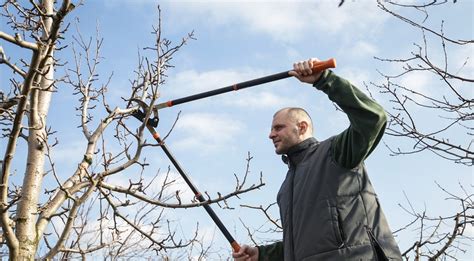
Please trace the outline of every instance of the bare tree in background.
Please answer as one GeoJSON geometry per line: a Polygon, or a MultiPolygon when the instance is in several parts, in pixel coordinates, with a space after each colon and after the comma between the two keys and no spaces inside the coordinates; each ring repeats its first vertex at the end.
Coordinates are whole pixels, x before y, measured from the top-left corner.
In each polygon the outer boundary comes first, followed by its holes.
{"type": "Polygon", "coordinates": [[[404,227],[393,232],[397,235],[410,230],[414,235],[415,240],[408,248],[403,250],[402,256],[407,260],[458,260],[459,255],[465,253],[472,245],[474,238],[470,235],[474,224],[474,215],[473,211],[474,207],[474,194],[467,189],[461,184],[462,195],[451,193],[437,183],[439,189],[443,191],[447,196],[446,200],[457,207],[456,213],[447,213],[441,216],[432,214],[426,209],[420,211],[415,209],[412,205],[408,197],[406,197],[408,208],[401,204],[400,205],[409,216],[414,219],[404,227]]]}
{"type": "MultiPolygon", "coordinates": [[[[14,0],[6,0],[1,6],[1,15],[8,21],[12,34],[0,30],[0,64],[12,71],[9,82],[2,81],[2,90],[9,84],[9,90],[0,92],[0,123],[2,127],[2,161],[0,177],[0,243],[4,251],[7,247],[9,260],[16,260],[84,258],[98,251],[114,260],[120,257],[140,257],[144,249],[153,250],[157,256],[167,256],[162,250],[189,246],[195,248],[200,256],[206,256],[208,249],[199,239],[197,226],[195,233],[184,237],[175,231],[177,225],[164,217],[164,208],[187,208],[201,206],[197,201],[183,202],[180,191],[172,191],[172,187],[180,181],[170,170],[158,171],[147,168],[148,164],[142,154],[147,147],[160,146],[146,141],[145,126],[131,116],[138,108],[132,99],[138,99],[152,106],[159,97],[159,87],[165,82],[165,71],[171,67],[170,61],[173,55],[193,37],[192,32],[176,45],[161,35],[161,18],[154,30],[156,41],[153,47],[145,49],[153,54],[153,58],[142,57],[136,70],[136,79],[131,82],[129,97],[124,97],[122,107],[111,108],[106,101],[106,93],[110,80],[100,84],[98,69],[101,60],[100,53],[103,43],[102,39],[85,39],[79,34],[71,48],[65,44],[66,18],[81,2],[47,0],[18,2],[14,0]],[[81,158],[69,160],[77,167],[73,173],[65,173],[55,166],[54,151],[62,145],[55,138],[54,125],[48,121],[51,100],[58,91],[59,85],[71,85],[78,98],[77,110],[79,114],[84,153],[81,158]],[[64,49],[73,51],[75,59],[65,76],[59,77],[55,75],[61,65],[57,53],[64,49]],[[23,57],[15,60],[8,55],[12,48],[22,49],[23,57]],[[135,173],[126,184],[115,182],[128,179],[122,176],[125,170],[135,173]],[[152,178],[144,171],[156,173],[152,178]]],[[[248,172],[240,179],[236,177],[235,190],[210,198],[206,204],[222,202],[229,198],[260,187],[264,183],[244,185],[248,172]]],[[[74,116],[60,121],[70,120],[74,124],[74,116]]]]}
{"type": "MultiPolygon", "coordinates": [[[[440,21],[438,30],[428,23],[433,8],[449,8],[457,1],[425,1],[426,3],[401,4],[397,1],[377,1],[380,9],[411,27],[420,31],[421,43],[413,43],[414,50],[404,58],[375,58],[381,61],[400,65],[401,71],[395,75],[379,72],[386,79],[384,84],[372,84],[372,86],[390,100],[392,107],[386,109],[390,119],[385,133],[396,138],[391,140],[397,142],[398,139],[412,140],[412,147],[407,148],[385,141],[386,145],[393,155],[406,155],[429,151],[446,160],[469,167],[474,166],[473,134],[474,106],[473,87],[472,58],[473,39],[456,39],[444,30],[445,21],[440,21]],[[405,77],[423,74],[432,79],[433,84],[427,89],[417,88],[417,82],[404,83],[405,77]],[[453,52],[466,53],[466,57],[454,57],[453,52]]],[[[447,200],[457,207],[457,212],[434,216],[427,208],[422,211],[414,209],[407,197],[408,207],[401,205],[408,215],[414,218],[413,222],[395,232],[396,234],[411,230],[417,232],[416,240],[408,249],[402,250],[404,259],[453,260],[471,247],[473,242],[472,233],[474,222],[474,206],[472,188],[473,184],[460,184],[461,192],[457,194],[448,191],[442,186],[438,184],[439,189],[448,195],[447,200]]],[[[471,22],[469,17],[464,17],[467,23],[471,22]]]]}
{"type": "MultiPolygon", "coordinates": [[[[473,143],[474,127],[472,123],[474,116],[473,110],[474,100],[472,89],[474,81],[471,69],[467,64],[472,62],[472,57],[462,57],[461,62],[458,57],[453,57],[450,52],[464,48],[466,55],[472,55],[474,40],[470,39],[455,39],[449,36],[444,30],[444,21],[441,22],[439,29],[432,29],[422,23],[415,22],[419,19],[401,15],[404,11],[417,10],[425,22],[429,17],[430,8],[451,4],[446,1],[432,1],[423,5],[404,5],[388,1],[378,1],[378,6],[388,14],[419,30],[422,37],[422,43],[414,43],[414,50],[405,58],[388,59],[384,58],[376,58],[382,61],[400,64],[402,71],[396,75],[390,75],[380,72],[387,81],[381,85],[373,84],[381,92],[389,96],[393,107],[386,112],[391,116],[386,133],[392,136],[411,139],[414,145],[410,148],[401,148],[389,144],[388,146],[394,155],[412,154],[424,151],[430,151],[445,159],[469,166],[474,165],[474,154],[473,143]],[[425,74],[438,82],[425,91],[416,88],[417,83],[413,82],[408,85],[399,83],[410,74],[425,74]],[[436,119],[428,125],[422,125],[421,120],[422,115],[437,115],[436,119]],[[393,11],[389,7],[399,7],[398,12],[393,11]],[[461,132],[465,134],[457,137],[452,134],[461,132]]],[[[470,22],[467,16],[466,23],[470,22]]]]}

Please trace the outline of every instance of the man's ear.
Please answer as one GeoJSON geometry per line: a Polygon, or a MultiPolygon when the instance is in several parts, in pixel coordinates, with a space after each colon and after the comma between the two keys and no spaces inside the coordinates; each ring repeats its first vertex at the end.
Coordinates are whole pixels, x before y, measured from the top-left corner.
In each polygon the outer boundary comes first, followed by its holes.
{"type": "Polygon", "coordinates": [[[301,135],[306,135],[309,130],[309,126],[308,122],[304,121],[302,121],[298,123],[299,133],[301,135]]]}

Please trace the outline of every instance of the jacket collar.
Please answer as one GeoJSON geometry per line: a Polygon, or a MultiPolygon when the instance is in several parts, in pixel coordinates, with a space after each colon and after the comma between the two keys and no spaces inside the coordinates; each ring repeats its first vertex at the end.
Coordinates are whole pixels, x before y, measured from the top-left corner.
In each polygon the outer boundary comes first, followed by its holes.
{"type": "Polygon", "coordinates": [[[311,146],[319,144],[319,142],[313,137],[311,137],[297,144],[290,148],[287,154],[282,155],[282,159],[285,164],[297,165],[298,164],[302,161],[306,153],[304,152],[311,146]]]}

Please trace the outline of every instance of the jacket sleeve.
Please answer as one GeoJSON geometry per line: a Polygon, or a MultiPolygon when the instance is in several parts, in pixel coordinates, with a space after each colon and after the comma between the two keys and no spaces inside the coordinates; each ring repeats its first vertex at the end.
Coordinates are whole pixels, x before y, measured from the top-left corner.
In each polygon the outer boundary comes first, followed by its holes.
{"type": "Polygon", "coordinates": [[[360,164],[374,149],[379,142],[384,132],[386,126],[387,118],[383,108],[378,104],[346,80],[336,75],[331,70],[326,70],[320,78],[313,86],[327,94],[330,100],[336,103],[347,115],[351,125],[345,130],[334,138],[333,149],[332,154],[335,161],[342,166],[351,169],[360,164]]]}
{"type": "Polygon", "coordinates": [[[268,245],[257,246],[259,250],[259,256],[258,260],[261,261],[283,261],[283,243],[280,241],[275,243],[268,245]]]}

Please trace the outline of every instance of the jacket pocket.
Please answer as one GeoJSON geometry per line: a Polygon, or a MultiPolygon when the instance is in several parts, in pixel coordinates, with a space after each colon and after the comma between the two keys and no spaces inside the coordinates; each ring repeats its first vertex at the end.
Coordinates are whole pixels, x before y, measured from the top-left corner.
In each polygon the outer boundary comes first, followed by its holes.
{"type": "Polygon", "coordinates": [[[331,221],[333,229],[334,234],[338,245],[338,248],[343,248],[345,245],[345,241],[346,239],[345,234],[343,228],[343,223],[341,219],[340,215],[337,209],[338,208],[334,206],[330,206],[331,217],[331,221]]]}
{"type": "Polygon", "coordinates": [[[366,227],[366,230],[371,244],[373,249],[374,255],[375,256],[377,261],[388,261],[389,259],[380,245],[372,231],[369,227],[366,227]]]}

